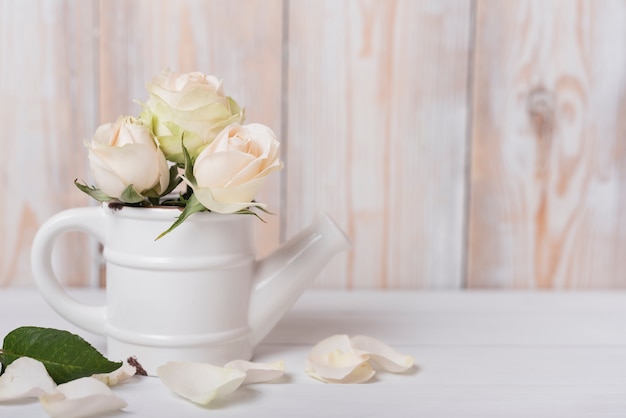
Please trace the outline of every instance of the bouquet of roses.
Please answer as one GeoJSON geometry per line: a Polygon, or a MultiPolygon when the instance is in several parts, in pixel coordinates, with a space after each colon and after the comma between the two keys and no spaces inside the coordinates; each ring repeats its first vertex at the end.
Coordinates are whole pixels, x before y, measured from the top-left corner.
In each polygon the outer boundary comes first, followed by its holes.
{"type": "Polygon", "coordinates": [[[159,238],[180,224],[191,214],[201,211],[254,214],[254,208],[264,210],[264,205],[253,200],[268,174],[283,168],[279,153],[279,143],[273,131],[267,126],[256,123],[244,125],[244,110],[232,98],[225,95],[221,81],[214,77],[197,72],[179,74],[166,70],[157,76],[148,86],[149,97],[139,117],[120,116],[115,123],[109,123],[98,127],[91,141],[87,143],[89,163],[95,186],[89,186],[75,180],[76,187],[99,201],[140,207],[177,206],[183,210],[169,229],[159,236],[159,238]],[[181,183],[187,187],[178,188],[181,183]]]}

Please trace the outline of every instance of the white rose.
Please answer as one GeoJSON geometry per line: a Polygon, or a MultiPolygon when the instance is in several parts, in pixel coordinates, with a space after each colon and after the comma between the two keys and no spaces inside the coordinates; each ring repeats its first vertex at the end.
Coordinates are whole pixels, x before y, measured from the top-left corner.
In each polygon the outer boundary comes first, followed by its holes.
{"type": "Polygon", "coordinates": [[[165,70],[148,85],[149,99],[145,106],[142,117],[152,128],[167,159],[180,163],[184,162],[181,144],[181,137],[184,141],[185,146],[192,156],[196,156],[200,148],[210,143],[221,130],[233,122],[243,123],[244,112],[233,99],[225,95],[222,84],[216,77],[203,74],[199,72],[180,74],[165,70]]]}
{"type": "Polygon", "coordinates": [[[169,182],[169,171],[167,162],[162,152],[158,147],[150,128],[137,119],[122,116],[113,124],[109,123],[98,127],[91,141],[88,145],[88,155],[92,174],[97,187],[108,196],[119,199],[124,189],[131,185],[137,193],[144,194],[151,191],[158,195],[165,191],[169,182]]]}
{"type": "Polygon", "coordinates": [[[256,192],[260,189],[268,174],[282,169],[283,165],[279,158],[279,143],[273,131],[267,126],[260,124],[250,124],[242,126],[236,123],[227,127],[219,133],[212,143],[202,150],[195,162],[193,170],[196,184],[190,184],[198,200],[203,206],[212,211],[222,213],[233,213],[251,206],[256,192]]]}

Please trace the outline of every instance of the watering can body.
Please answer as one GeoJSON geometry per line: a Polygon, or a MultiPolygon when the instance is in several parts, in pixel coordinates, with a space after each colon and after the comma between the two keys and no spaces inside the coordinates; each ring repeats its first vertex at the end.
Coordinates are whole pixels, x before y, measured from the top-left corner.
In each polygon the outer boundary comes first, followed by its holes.
{"type": "Polygon", "coordinates": [[[141,208],[125,207],[113,209],[104,206],[70,209],[53,216],[41,226],[33,242],[31,262],[36,283],[43,297],[62,317],[86,330],[106,336],[108,358],[120,361],[134,356],[151,376],[161,364],[176,360],[205,362],[218,365],[237,359],[251,359],[255,347],[270,331],[335,254],[350,247],[350,240],[326,214],[321,213],[311,225],[263,259],[256,260],[252,234],[254,217],[236,214],[196,213],[167,235],[155,241],[162,231],[166,230],[180,212],[173,208],[141,208]],[[83,231],[91,234],[102,243],[106,269],[106,302],[100,306],[85,305],[69,296],[55,275],[52,266],[52,253],[57,236],[69,231],[83,231]]]}

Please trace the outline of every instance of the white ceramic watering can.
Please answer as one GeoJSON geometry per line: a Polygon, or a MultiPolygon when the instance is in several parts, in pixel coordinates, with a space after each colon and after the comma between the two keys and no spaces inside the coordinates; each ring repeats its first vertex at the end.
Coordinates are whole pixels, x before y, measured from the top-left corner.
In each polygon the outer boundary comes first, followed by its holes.
{"type": "Polygon", "coordinates": [[[71,209],[57,214],[42,225],[33,242],[31,258],[35,281],[45,299],[60,315],[81,328],[107,337],[107,356],[112,360],[122,360],[134,355],[150,375],[154,375],[157,367],[171,360],[200,361],[220,365],[235,359],[251,359],[254,348],[270,331],[335,254],[350,247],[350,240],[326,214],[320,214],[312,224],[264,259],[256,260],[253,245],[252,222],[259,222],[253,215],[228,215],[203,212],[194,214],[177,228],[159,240],[154,238],[168,228],[180,212],[173,208],[132,208],[113,209],[105,206],[71,209]],[[89,232],[103,244],[106,263],[106,303],[102,306],[86,305],[70,297],[55,276],[52,266],[52,252],[56,238],[62,233],[75,230],[89,232]]]}

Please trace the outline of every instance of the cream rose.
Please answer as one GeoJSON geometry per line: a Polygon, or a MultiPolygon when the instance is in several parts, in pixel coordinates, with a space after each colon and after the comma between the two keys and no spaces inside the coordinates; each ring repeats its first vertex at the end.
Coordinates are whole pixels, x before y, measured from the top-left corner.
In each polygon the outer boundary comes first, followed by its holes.
{"type": "Polygon", "coordinates": [[[209,210],[220,213],[233,213],[251,206],[256,193],[265,181],[267,175],[275,171],[282,169],[283,165],[279,158],[279,143],[273,131],[267,126],[260,124],[250,124],[242,126],[236,123],[227,127],[219,133],[212,143],[202,150],[195,162],[193,169],[196,184],[192,184],[188,179],[184,179],[192,187],[199,202],[209,210]]]}
{"type": "Polygon", "coordinates": [[[167,161],[159,148],[149,127],[136,118],[122,116],[113,124],[109,123],[98,127],[88,147],[90,167],[97,187],[104,193],[110,197],[120,199],[123,191],[131,185],[138,194],[145,194],[151,192],[158,195],[165,191],[169,182],[169,171],[167,161]]]}
{"type": "Polygon", "coordinates": [[[180,163],[184,162],[180,138],[184,139],[185,146],[191,155],[195,157],[200,148],[210,143],[221,130],[233,122],[243,123],[244,112],[232,98],[226,96],[221,82],[215,77],[196,72],[180,74],[165,70],[148,85],[149,99],[145,106],[142,118],[151,125],[154,132],[167,159],[180,163]]]}

